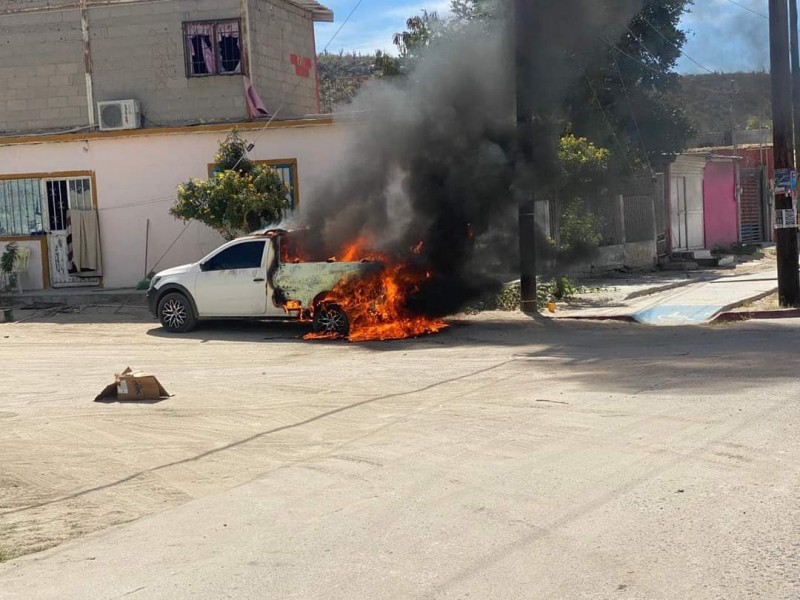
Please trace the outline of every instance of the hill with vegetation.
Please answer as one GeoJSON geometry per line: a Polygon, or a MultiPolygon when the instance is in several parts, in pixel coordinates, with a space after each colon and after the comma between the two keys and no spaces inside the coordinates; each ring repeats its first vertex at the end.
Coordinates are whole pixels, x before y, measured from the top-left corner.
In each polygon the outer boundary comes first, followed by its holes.
{"type": "Polygon", "coordinates": [[[730,131],[732,123],[737,130],[746,129],[757,129],[770,126],[771,120],[771,94],[769,73],[759,72],[746,73],[740,72],[681,76],[680,81],[680,90],[679,95],[688,117],[696,132],[700,133],[730,131]]]}
{"type": "MultiPolygon", "coordinates": [[[[771,119],[770,73],[760,72],[740,72],[691,75],[680,76],[677,94],[695,131],[700,133],[729,131],[733,122],[736,130],[769,127],[771,119]]],[[[379,59],[373,54],[339,53],[321,53],[318,58],[322,104],[327,112],[335,106],[349,103],[366,80],[380,75],[379,59]]]]}

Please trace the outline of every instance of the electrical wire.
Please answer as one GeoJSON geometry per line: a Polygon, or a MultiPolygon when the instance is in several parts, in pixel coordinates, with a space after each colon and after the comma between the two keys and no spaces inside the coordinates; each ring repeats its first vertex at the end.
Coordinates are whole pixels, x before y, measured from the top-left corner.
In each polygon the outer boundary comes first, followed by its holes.
{"type": "Polygon", "coordinates": [[[631,115],[643,152],[645,159],[652,174],[655,174],[655,171],[650,160],[649,154],[637,120],[635,114],[634,108],[625,83],[623,75],[616,58],[614,58],[614,62],[619,78],[622,89],[628,103],[631,115]]]}
{"type": "MultiPolygon", "coordinates": [[[[294,92],[303,80],[299,78],[294,86],[285,94],[280,104],[264,126],[264,127],[254,132],[253,139],[257,138],[261,134],[269,127],[283,108],[289,95],[294,92]]],[[[324,48],[324,53],[330,45],[336,38],[353,15],[363,2],[363,0],[358,0],[342,24],[333,35],[324,48]]],[[[152,204],[173,200],[174,196],[158,198],[150,199],[142,202],[129,204],[124,206],[108,207],[109,209],[122,208],[152,204]]],[[[158,265],[186,231],[191,222],[189,222],[180,233],[162,256],[150,270],[152,271],[158,265]]],[[[237,161],[232,169],[235,169],[245,157],[245,152],[237,161]]],[[[316,76],[319,76],[317,72],[316,76]]]]}
{"type": "Polygon", "coordinates": [[[636,177],[637,174],[627,155],[625,148],[620,139],[608,115],[599,99],[599,97],[592,84],[588,76],[584,75],[584,79],[589,87],[594,99],[595,103],[602,114],[617,145],[625,161],[633,176],[636,177]]]}
{"type": "MultiPolygon", "coordinates": [[[[648,70],[660,75],[664,75],[664,71],[650,65],[620,48],[610,41],[598,35],[598,39],[608,46],[609,48],[618,52],[633,61],[639,64],[648,70]]],[[[695,86],[697,87],[713,93],[729,93],[729,90],[722,90],[705,86],[695,86]]]]}
{"type": "MultiPolygon", "coordinates": [[[[711,74],[716,74],[716,72],[706,67],[684,52],[682,48],[669,39],[642,14],[640,17],[647,25],[665,41],[676,49],[682,55],[696,65],[711,74]]],[[[627,28],[630,34],[634,35],[630,28],[627,28]]]]}
{"type": "MultiPolygon", "coordinates": [[[[283,108],[289,95],[294,92],[303,80],[299,78],[294,86],[286,93],[278,107],[262,129],[256,130],[253,135],[254,140],[263,133],[271,124],[283,108]]],[[[331,43],[335,40],[344,27],[349,21],[363,2],[363,0],[358,0],[350,12],[341,25],[329,40],[323,49],[323,53],[326,52],[331,43]]],[[[236,168],[246,156],[245,152],[237,161],[232,168],[232,170],[236,168]]],[[[318,72],[315,76],[319,77],[318,72]]]]}
{"type": "Polygon", "coordinates": [[[324,54],[327,50],[331,43],[334,41],[341,31],[349,21],[353,15],[360,6],[364,0],[358,0],[358,1],[345,19],[340,26],[327,43],[323,49],[322,53],[324,54]]]}
{"type": "Polygon", "coordinates": [[[111,206],[107,207],[99,207],[98,211],[116,210],[119,209],[135,207],[161,203],[174,200],[176,195],[167,196],[156,198],[152,198],[144,201],[131,203],[122,205],[111,206]]]}
{"type": "Polygon", "coordinates": [[[169,252],[183,235],[188,229],[192,222],[188,221],[181,232],[153,266],[153,267],[147,270],[148,273],[153,272],[155,269],[166,256],[169,252]]]}
{"type": "Polygon", "coordinates": [[[768,16],[762,13],[752,9],[734,0],[727,0],[728,2],[741,8],[751,13],[760,17],[768,20],[769,18],[768,16]]]}

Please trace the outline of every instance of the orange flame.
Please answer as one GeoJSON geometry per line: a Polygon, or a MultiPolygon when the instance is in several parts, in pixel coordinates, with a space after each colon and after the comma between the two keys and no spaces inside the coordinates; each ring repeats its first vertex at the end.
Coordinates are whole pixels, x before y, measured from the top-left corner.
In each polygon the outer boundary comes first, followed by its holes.
{"type": "MultiPolygon", "coordinates": [[[[339,305],[346,313],[350,322],[350,331],[347,337],[351,341],[393,340],[432,334],[445,329],[448,325],[439,319],[411,314],[406,307],[409,296],[418,291],[421,283],[432,276],[430,272],[420,270],[408,263],[393,261],[368,249],[366,241],[362,239],[348,246],[342,254],[342,260],[350,262],[361,259],[378,260],[385,264],[382,270],[366,276],[349,278],[337,284],[325,300],[339,305]]],[[[303,339],[331,339],[332,335],[309,333],[303,339]]]]}
{"type": "Polygon", "coordinates": [[[362,260],[369,260],[368,254],[369,254],[368,248],[370,244],[366,238],[361,237],[354,242],[348,245],[339,253],[341,255],[340,262],[356,262],[362,260]]]}

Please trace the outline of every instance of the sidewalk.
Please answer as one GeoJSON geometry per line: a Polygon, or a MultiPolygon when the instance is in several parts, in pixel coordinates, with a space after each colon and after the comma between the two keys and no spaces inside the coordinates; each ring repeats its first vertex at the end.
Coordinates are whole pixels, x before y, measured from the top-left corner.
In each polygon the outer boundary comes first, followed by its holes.
{"type": "Polygon", "coordinates": [[[715,275],[702,279],[687,279],[685,284],[662,287],[653,286],[654,293],[643,295],[641,291],[607,302],[593,300],[590,295],[584,295],[577,303],[558,305],[554,318],[605,320],[622,320],[657,326],[671,326],[701,324],[713,321],[729,310],[761,299],[777,290],[777,271],[774,264],[765,264],[763,269],[742,274],[734,272],[729,275],[715,275]]]}

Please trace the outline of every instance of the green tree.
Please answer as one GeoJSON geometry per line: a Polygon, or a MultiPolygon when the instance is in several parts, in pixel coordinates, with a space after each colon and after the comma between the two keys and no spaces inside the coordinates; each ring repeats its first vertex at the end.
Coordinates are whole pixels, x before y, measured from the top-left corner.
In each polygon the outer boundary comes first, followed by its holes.
{"type": "MultiPolygon", "coordinates": [[[[679,77],[674,71],[687,35],[679,27],[680,20],[694,0],[643,0],[642,8],[625,27],[617,39],[600,37],[596,42],[602,46],[563,100],[563,128],[600,146],[614,149],[608,168],[618,174],[641,175],[684,148],[692,130],[679,95],[679,77]]],[[[499,13],[508,3],[489,0],[451,0],[452,17],[447,20],[440,19],[435,13],[424,13],[407,21],[408,30],[394,36],[406,72],[425,48],[466,23],[489,23],[503,16],[499,13]]],[[[607,3],[612,9],[617,3],[613,0],[597,0],[598,4],[607,3]]]]}
{"type": "Polygon", "coordinates": [[[654,168],[685,148],[692,129],[679,96],[679,77],[674,69],[687,36],[678,26],[681,18],[694,0],[644,0],[641,11],[633,17],[618,40],[600,39],[604,46],[567,102],[567,119],[574,131],[598,144],[615,150],[612,171],[627,172],[654,168]]]}
{"type": "Polygon", "coordinates": [[[559,221],[558,241],[548,240],[559,259],[568,261],[590,253],[600,244],[602,223],[599,217],[586,210],[584,198],[595,193],[606,179],[612,156],[608,150],[597,146],[587,140],[568,133],[560,139],[558,150],[560,173],[560,180],[556,192],[563,208],[559,221]]]}
{"type": "Polygon", "coordinates": [[[240,137],[237,131],[233,131],[220,145],[215,157],[216,167],[214,174],[207,180],[193,179],[178,186],[176,203],[170,208],[170,214],[183,221],[196,220],[216,230],[227,240],[281,221],[289,206],[289,190],[275,170],[267,165],[256,165],[247,156],[248,142],[240,137]]]}

